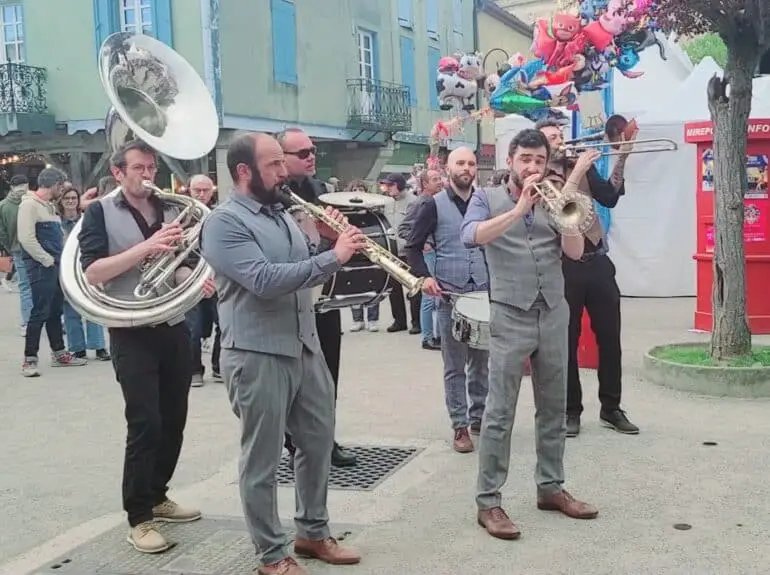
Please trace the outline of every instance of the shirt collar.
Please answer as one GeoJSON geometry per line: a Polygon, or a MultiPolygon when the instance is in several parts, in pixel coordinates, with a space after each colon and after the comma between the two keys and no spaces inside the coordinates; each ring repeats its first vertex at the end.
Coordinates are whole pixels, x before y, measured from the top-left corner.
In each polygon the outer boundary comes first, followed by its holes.
{"type": "Polygon", "coordinates": [[[270,214],[278,214],[284,211],[285,207],[281,203],[271,204],[265,204],[259,201],[250,194],[242,194],[231,188],[230,194],[230,198],[255,214],[263,213],[270,214]]]}

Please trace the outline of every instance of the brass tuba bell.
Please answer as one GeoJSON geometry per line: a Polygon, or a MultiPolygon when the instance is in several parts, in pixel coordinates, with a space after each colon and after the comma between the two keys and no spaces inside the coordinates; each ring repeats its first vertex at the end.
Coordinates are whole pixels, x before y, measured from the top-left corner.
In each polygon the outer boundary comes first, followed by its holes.
{"type": "MultiPolygon", "coordinates": [[[[171,48],[150,36],[119,33],[109,36],[104,42],[99,53],[99,71],[102,84],[113,106],[106,117],[105,132],[108,145],[113,151],[131,138],[141,139],[163,155],[182,160],[196,159],[206,155],[216,144],[219,131],[219,121],[214,103],[205,85],[190,64],[171,48]]],[[[181,212],[177,219],[184,229],[182,242],[176,251],[144,262],[140,265],[142,277],[134,291],[133,298],[121,299],[109,296],[100,286],[90,285],[81,266],[78,239],[82,220],[78,221],[65,242],[61,258],[60,280],[64,295],[81,316],[107,327],[132,327],[158,325],[187,312],[201,300],[203,284],[214,275],[209,265],[201,258],[191,276],[180,285],[169,287],[167,280],[192,251],[197,251],[199,234],[204,219],[210,211],[204,204],[190,197],[163,192],[150,181],[144,184],[167,202],[178,204],[181,212]]],[[[115,196],[121,192],[120,186],[106,197],[115,196]]]]}

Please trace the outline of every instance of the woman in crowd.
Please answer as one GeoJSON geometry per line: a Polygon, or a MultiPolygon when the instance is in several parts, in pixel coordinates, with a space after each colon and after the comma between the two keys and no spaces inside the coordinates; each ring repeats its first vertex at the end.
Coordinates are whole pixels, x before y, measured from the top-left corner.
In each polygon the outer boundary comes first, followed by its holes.
{"type": "MultiPolygon", "coordinates": [[[[82,318],[65,299],[64,306],[64,319],[68,348],[71,354],[78,358],[86,358],[86,349],[95,350],[97,360],[106,361],[112,359],[105,348],[105,339],[103,327],[86,320],[84,331],[82,318]]],[[[81,216],[80,194],[74,187],[67,187],[61,197],[58,205],[65,240],[81,216]]]]}
{"type": "MultiPolygon", "coordinates": [[[[364,321],[364,314],[362,306],[351,307],[353,321],[353,325],[350,332],[362,331],[366,326],[369,331],[374,332],[378,331],[379,311],[379,303],[367,307],[366,314],[366,324],[364,321]]],[[[346,192],[359,193],[369,193],[369,187],[365,181],[359,179],[351,181],[345,189],[346,192]]]]}

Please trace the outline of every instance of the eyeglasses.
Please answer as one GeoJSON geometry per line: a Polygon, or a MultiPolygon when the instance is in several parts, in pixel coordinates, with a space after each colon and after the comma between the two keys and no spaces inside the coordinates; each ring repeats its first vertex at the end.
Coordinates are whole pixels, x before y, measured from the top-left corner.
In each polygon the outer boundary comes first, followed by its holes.
{"type": "Polygon", "coordinates": [[[296,157],[303,160],[307,159],[310,155],[317,156],[317,149],[314,145],[313,147],[307,148],[292,152],[285,151],[285,153],[296,157]]]}

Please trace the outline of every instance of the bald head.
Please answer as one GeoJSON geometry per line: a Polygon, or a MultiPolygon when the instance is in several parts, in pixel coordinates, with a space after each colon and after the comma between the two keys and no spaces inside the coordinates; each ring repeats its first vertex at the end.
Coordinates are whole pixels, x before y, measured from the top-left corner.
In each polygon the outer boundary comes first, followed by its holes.
{"type": "Polygon", "coordinates": [[[463,194],[470,191],[477,174],[476,154],[468,147],[459,147],[451,152],[447,159],[447,170],[450,181],[450,184],[455,191],[463,194]]]}
{"type": "Polygon", "coordinates": [[[271,136],[263,133],[248,133],[235,138],[228,149],[227,160],[228,169],[237,190],[243,193],[249,193],[262,203],[276,203],[279,194],[278,187],[286,180],[287,176],[284,155],[281,147],[277,140],[271,136]]]}

